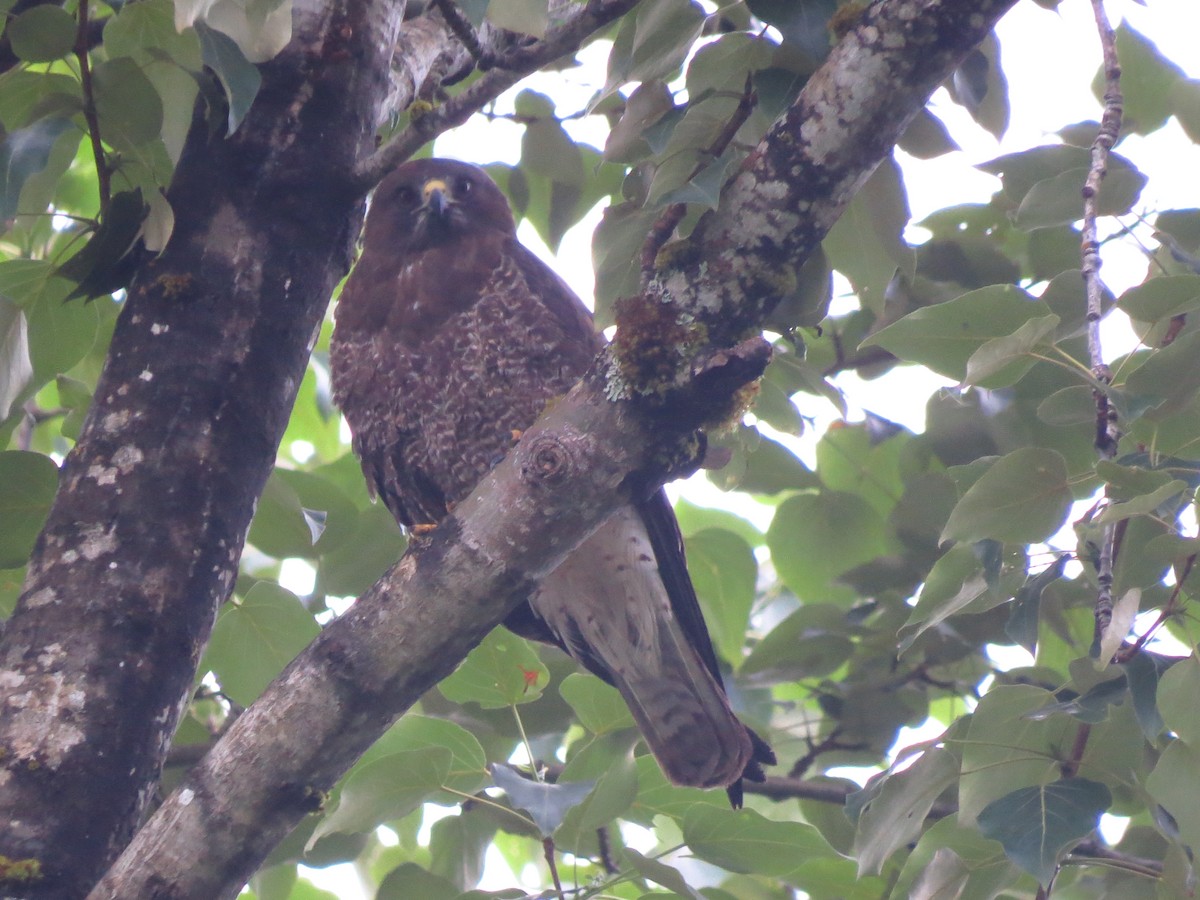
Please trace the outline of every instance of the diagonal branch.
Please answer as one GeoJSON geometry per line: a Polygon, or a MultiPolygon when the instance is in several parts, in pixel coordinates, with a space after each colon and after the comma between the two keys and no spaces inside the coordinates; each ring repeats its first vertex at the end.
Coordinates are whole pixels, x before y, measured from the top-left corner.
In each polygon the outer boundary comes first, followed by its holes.
{"type": "MultiPolygon", "coordinates": [[[[753,266],[798,267],[934,90],[1016,0],[884,0],[872,6],[775,126],[722,197],[721,207],[698,226],[697,258],[663,274],[673,299],[711,325],[713,343],[704,348],[666,406],[653,409],[640,400],[610,402],[615,395],[638,396],[637,384],[623,384],[611,353],[541,420],[465,502],[299,656],[236,723],[141,831],[91,897],[150,896],[161,884],[176,886],[180,896],[233,897],[270,848],[307,813],[367,746],[444,674],[624,498],[663,477],[653,462],[668,456],[713,405],[760,372],[766,361],[761,338],[744,341],[776,299],[753,266]],[[183,854],[163,853],[168,837],[183,854]]],[[[369,180],[406,152],[391,148],[359,170],[369,180]]]]}
{"type": "Polygon", "coordinates": [[[545,37],[526,47],[514,50],[504,55],[504,67],[492,69],[464,91],[438,107],[413,120],[408,128],[358,166],[354,174],[355,186],[365,193],[390,171],[439,134],[464,123],[477,111],[526,76],[583,45],[592,35],[636,6],[639,0],[590,0],[573,18],[547,32],[545,37]]]}

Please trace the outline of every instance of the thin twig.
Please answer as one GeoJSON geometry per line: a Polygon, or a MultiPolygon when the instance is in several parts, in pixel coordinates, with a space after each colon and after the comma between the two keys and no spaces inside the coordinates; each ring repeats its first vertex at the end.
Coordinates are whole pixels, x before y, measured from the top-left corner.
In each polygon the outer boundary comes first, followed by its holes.
{"type": "MultiPolygon", "coordinates": [[[[1120,133],[1123,103],[1120,85],[1120,68],[1116,51],[1115,36],[1101,0],[1091,0],[1102,48],[1105,78],[1104,109],[1100,126],[1091,148],[1091,163],[1082,193],[1083,199],[1082,268],[1087,300],[1087,337],[1090,363],[1094,379],[1104,386],[1112,382],[1112,374],[1105,361],[1100,334],[1104,286],[1099,274],[1101,263],[1097,234],[1098,194],[1107,170],[1108,156],[1120,133]]],[[[1114,529],[1111,524],[1104,527],[1099,557],[1097,576],[1099,588],[1094,610],[1096,644],[1102,639],[1111,623],[1112,614],[1113,552],[1114,529]]],[[[1120,435],[1115,409],[1103,389],[1093,391],[1096,405],[1096,423],[1095,446],[1102,459],[1115,457],[1120,435]]]]}
{"type": "MultiPolygon", "coordinates": [[[[688,177],[689,182],[723,154],[757,105],[757,96],[754,90],[752,78],[748,73],[738,104],[730,118],[711,145],[703,151],[702,158],[688,177]]],[[[686,213],[686,203],[674,203],[665,208],[651,228],[642,246],[640,257],[642,290],[644,292],[655,271],[658,253],[669,239],[686,213]]]]}
{"type": "MultiPolygon", "coordinates": [[[[1101,183],[1107,172],[1108,157],[1120,134],[1123,104],[1120,86],[1120,68],[1116,52],[1115,35],[1103,6],[1103,0],[1091,0],[1102,47],[1105,77],[1104,110],[1099,128],[1091,148],[1091,164],[1082,191],[1083,200],[1082,273],[1085,283],[1087,302],[1087,334],[1090,363],[1095,379],[1104,384],[1111,383],[1111,373],[1105,361],[1100,335],[1104,286],[1099,274],[1101,265],[1097,233],[1098,199],[1101,183]]],[[[1113,410],[1104,391],[1096,391],[1097,423],[1096,447],[1105,459],[1115,455],[1119,433],[1113,410]]]]}
{"type": "Polygon", "coordinates": [[[438,8],[447,25],[482,70],[494,66],[495,55],[491,50],[484,46],[474,26],[453,0],[433,0],[433,4],[438,8]]]}
{"type": "Polygon", "coordinates": [[[580,47],[588,38],[636,6],[639,0],[589,0],[582,10],[565,23],[549,30],[543,39],[503,55],[503,68],[493,68],[465,90],[438,107],[413,120],[407,128],[360,164],[352,175],[353,186],[365,192],[375,185],[386,174],[439,134],[463,123],[473,114],[528,74],[580,47]]]}
{"type": "Polygon", "coordinates": [[[553,838],[545,837],[542,842],[545,857],[553,882],[559,900],[566,900],[558,872],[556,862],[554,857],[555,849],[553,838]]]}
{"type": "Polygon", "coordinates": [[[620,873],[620,868],[612,857],[610,836],[608,826],[602,826],[596,829],[598,853],[597,851],[598,860],[604,872],[608,875],[615,875],[620,873]]]}
{"type": "Polygon", "coordinates": [[[108,209],[111,194],[110,172],[102,144],[99,124],[94,97],[94,87],[89,58],[89,0],[80,0],[78,14],[79,20],[74,52],[79,64],[82,99],[82,109],[89,135],[97,172],[100,203],[100,219],[108,209]]]}

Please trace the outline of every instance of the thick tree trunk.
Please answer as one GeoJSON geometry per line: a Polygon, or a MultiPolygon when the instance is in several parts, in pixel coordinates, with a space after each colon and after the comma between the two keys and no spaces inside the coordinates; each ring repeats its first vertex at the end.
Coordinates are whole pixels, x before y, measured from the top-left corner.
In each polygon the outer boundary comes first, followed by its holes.
{"type": "Polygon", "coordinates": [[[120,316],[106,366],[80,440],[62,467],[58,495],[32,558],[23,595],[0,641],[0,823],[0,856],[25,865],[21,896],[61,899],[85,895],[130,838],[155,790],[161,766],[219,605],[231,591],[256,498],[266,481],[331,290],[348,269],[361,218],[361,198],[345,177],[371,148],[404,2],[310,3],[296,3],[294,39],[279,57],[262,67],[263,87],[236,135],[210,137],[204,122],[194,127],[169,194],[178,225],[165,254],[139,271],[120,316]]]}

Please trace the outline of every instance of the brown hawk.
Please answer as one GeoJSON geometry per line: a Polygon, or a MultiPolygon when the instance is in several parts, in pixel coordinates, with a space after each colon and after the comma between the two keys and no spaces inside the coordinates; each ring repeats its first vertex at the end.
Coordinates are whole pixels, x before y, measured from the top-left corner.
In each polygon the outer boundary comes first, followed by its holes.
{"type": "MultiPolygon", "coordinates": [[[[603,344],[586,308],[565,283],[518,241],[506,198],[482,169],[456,161],[428,159],[408,162],[384,179],[375,193],[366,224],[363,254],[341,293],[331,348],[333,394],[353,430],[353,443],[370,487],[405,528],[441,520],[512,447],[515,434],[531,426],[550,400],[567,392],[587,369],[603,344]]],[[[727,787],[734,805],[740,805],[742,777],[762,781],[761,764],[775,762],[770,748],[734,716],[723,688],[715,655],[686,567],[681,536],[664,492],[660,492],[620,509],[552,573],[505,624],[519,635],[556,644],[622,693],[653,755],[671,781],[682,786],[727,787]]]]}

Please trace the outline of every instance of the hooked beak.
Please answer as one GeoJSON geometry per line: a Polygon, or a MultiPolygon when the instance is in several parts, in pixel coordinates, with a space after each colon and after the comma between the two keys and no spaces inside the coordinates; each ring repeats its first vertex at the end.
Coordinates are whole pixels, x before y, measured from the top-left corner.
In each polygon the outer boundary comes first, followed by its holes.
{"type": "Polygon", "coordinates": [[[439,218],[444,217],[452,202],[448,186],[445,181],[438,179],[431,179],[424,184],[422,190],[423,202],[422,207],[430,210],[439,218]]]}

